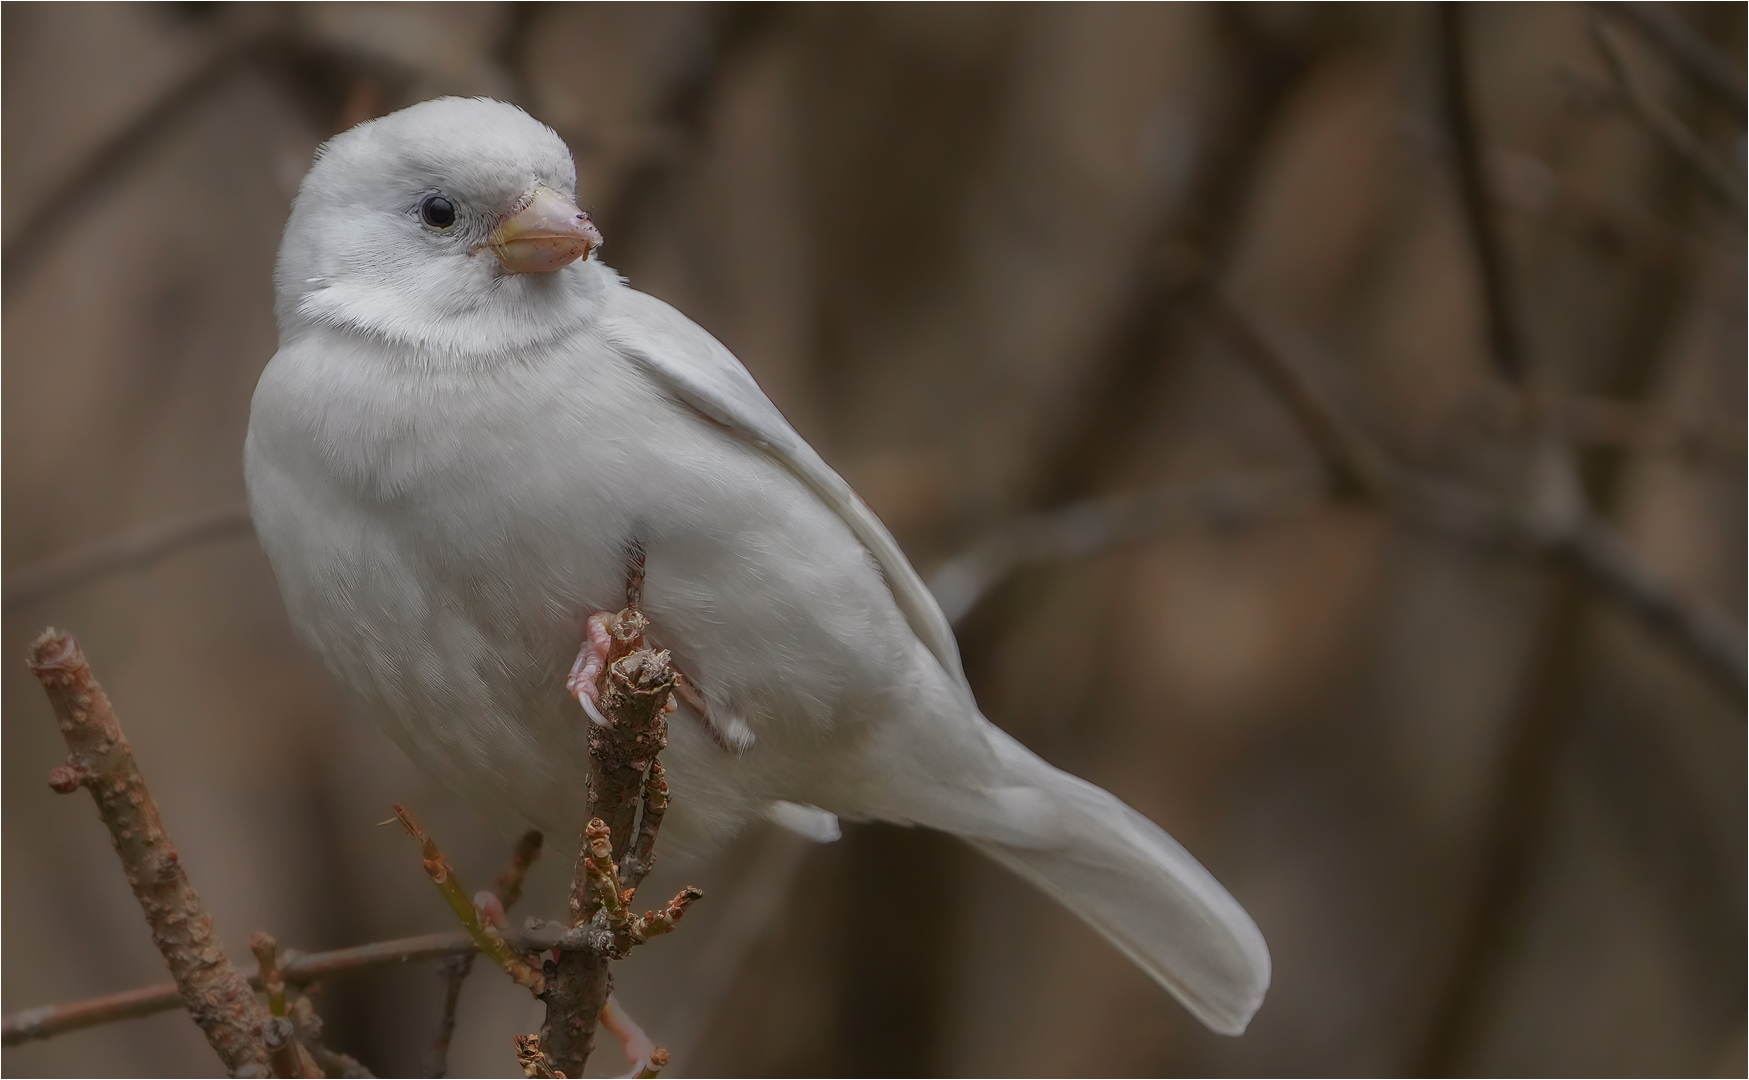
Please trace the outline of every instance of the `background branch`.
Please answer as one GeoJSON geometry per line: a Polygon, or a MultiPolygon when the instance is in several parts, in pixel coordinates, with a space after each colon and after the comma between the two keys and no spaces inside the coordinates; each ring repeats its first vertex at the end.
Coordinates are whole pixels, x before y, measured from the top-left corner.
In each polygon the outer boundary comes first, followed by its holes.
{"type": "Polygon", "coordinates": [[[123,534],[81,546],[7,574],[3,588],[3,607],[11,608],[121,572],[144,569],[168,557],[195,546],[252,534],[252,523],[247,505],[240,504],[202,511],[161,521],[123,534]]]}
{"type": "Polygon", "coordinates": [[[1742,72],[1689,24],[1670,4],[1637,0],[1623,2],[1593,3],[1593,9],[1633,27],[1651,45],[1731,113],[1739,123],[1749,120],[1749,97],[1742,72]]]}

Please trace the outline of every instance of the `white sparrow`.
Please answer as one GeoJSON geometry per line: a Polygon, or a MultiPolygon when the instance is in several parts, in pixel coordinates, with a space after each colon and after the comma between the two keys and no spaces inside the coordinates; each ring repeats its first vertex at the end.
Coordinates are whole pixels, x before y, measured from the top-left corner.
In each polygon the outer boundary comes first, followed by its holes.
{"type": "Polygon", "coordinates": [[[592,614],[622,606],[629,544],[647,551],[643,612],[695,692],[673,719],[664,762],[674,795],[663,843],[705,847],[764,815],[825,840],[841,818],[923,825],[955,834],[1044,890],[1107,937],[1213,1030],[1240,1033],[1260,1004],[1271,975],[1266,943],[1245,911],[1176,841],[1106,791],[1048,765],[979,714],[942,613],[881,522],[793,430],[730,351],[669,305],[632,289],[592,253],[601,238],[576,204],[573,160],[555,132],[506,103],[445,98],[353,127],[324,146],[302,184],[285,231],[276,274],[280,343],[255,392],[244,460],[253,517],[297,631],[386,733],[424,768],[495,816],[575,836],[584,808],[589,700],[566,689],[592,614]]]}

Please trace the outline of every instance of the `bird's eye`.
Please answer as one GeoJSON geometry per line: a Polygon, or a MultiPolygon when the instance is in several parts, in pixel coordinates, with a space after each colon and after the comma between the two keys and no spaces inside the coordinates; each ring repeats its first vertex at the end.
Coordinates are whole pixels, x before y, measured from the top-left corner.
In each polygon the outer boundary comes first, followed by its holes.
{"type": "Polygon", "coordinates": [[[456,216],[453,204],[442,195],[429,195],[419,204],[419,212],[422,222],[429,227],[440,229],[447,228],[453,224],[456,216]]]}

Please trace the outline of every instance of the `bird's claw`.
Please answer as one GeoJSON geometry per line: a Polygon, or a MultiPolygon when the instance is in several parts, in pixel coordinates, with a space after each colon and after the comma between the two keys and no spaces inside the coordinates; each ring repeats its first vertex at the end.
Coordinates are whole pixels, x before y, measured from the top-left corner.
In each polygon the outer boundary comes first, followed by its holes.
{"type": "Polygon", "coordinates": [[[598,612],[589,616],[586,622],[584,643],[571,668],[566,681],[567,690],[575,697],[593,723],[603,727],[610,726],[597,707],[599,696],[598,680],[604,669],[611,646],[609,622],[613,617],[612,613],[598,612]]]}

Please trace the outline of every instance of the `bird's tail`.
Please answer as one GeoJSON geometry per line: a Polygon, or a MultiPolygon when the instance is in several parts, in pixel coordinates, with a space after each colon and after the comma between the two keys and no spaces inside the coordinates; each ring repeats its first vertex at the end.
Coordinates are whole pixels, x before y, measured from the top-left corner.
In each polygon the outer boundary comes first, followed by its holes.
{"type": "Polygon", "coordinates": [[[936,805],[934,813],[915,815],[916,822],[954,832],[1064,905],[1113,943],[1211,1029],[1230,1036],[1242,1033],[1261,1003],[1271,979],[1270,956],[1261,933],[1242,907],[1183,847],[1152,822],[1104,790],[1049,765],[986,720],[982,726],[998,757],[1003,783],[968,800],[936,805]]]}

